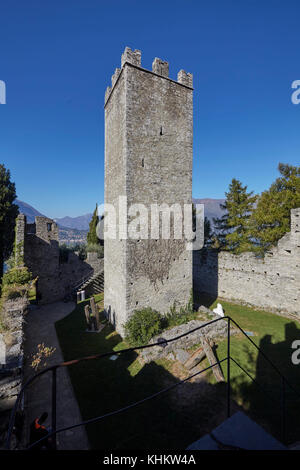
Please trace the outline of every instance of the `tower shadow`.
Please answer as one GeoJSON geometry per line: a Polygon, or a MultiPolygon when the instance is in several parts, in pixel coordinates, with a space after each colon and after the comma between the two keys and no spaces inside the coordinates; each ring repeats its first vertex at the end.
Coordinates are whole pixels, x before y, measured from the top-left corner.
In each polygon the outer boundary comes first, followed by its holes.
{"type": "MultiPolygon", "coordinates": [[[[243,372],[239,378],[232,381],[233,388],[238,395],[242,397],[249,416],[261,425],[276,438],[287,443],[293,443],[300,439],[300,371],[299,366],[292,364],[292,357],[293,349],[290,347],[295,339],[300,339],[300,330],[293,321],[285,325],[285,337],[283,341],[274,343],[271,335],[265,335],[261,340],[259,344],[260,351],[258,354],[255,365],[255,382],[249,381],[243,372]],[[284,403],[283,398],[282,377],[280,373],[287,379],[288,383],[298,391],[298,395],[285,383],[284,403]],[[270,359],[277,368],[279,372],[270,364],[266,357],[270,359]],[[282,430],[283,422],[283,414],[284,412],[285,430],[284,435],[282,430]]],[[[247,363],[255,362],[254,352],[246,349],[248,356],[247,363]]]]}

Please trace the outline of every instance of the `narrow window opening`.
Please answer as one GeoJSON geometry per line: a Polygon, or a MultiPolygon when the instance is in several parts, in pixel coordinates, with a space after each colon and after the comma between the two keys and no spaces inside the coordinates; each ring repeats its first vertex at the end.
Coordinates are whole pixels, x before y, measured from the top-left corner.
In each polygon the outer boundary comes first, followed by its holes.
{"type": "Polygon", "coordinates": [[[163,135],[162,125],[160,128],[160,135],[163,135]]]}
{"type": "Polygon", "coordinates": [[[144,167],[144,157],[142,160],[142,167],[144,167]]]}
{"type": "Polygon", "coordinates": [[[47,223],[47,230],[49,233],[52,229],[52,224],[51,223],[47,223]]]}

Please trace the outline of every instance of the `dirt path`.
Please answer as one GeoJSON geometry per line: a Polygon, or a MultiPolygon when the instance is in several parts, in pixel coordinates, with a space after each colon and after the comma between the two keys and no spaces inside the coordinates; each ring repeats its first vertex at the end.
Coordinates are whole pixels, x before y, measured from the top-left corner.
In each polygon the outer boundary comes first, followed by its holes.
{"type": "MultiPolygon", "coordinates": [[[[52,356],[47,360],[47,366],[64,361],[55,330],[55,322],[63,318],[73,310],[75,305],[71,302],[66,303],[60,302],[38,307],[33,307],[26,318],[25,335],[25,363],[24,374],[26,380],[36,372],[30,367],[32,354],[36,352],[38,344],[44,343],[45,345],[56,349],[52,356]]],[[[82,421],[78,405],[73,390],[67,369],[64,367],[57,370],[57,428],[59,428],[78,423],[82,421]]],[[[51,426],[51,388],[52,380],[51,373],[46,373],[29,387],[25,396],[25,412],[26,420],[25,425],[27,431],[31,422],[46,410],[49,414],[46,426],[51,426]]],[[[85,450],[90,448],[84,426],[72,430],[62,432],[57,435],[57,450],[85,450]]],[[[27,433],[27,443],[29,436],[27,433]]]]}

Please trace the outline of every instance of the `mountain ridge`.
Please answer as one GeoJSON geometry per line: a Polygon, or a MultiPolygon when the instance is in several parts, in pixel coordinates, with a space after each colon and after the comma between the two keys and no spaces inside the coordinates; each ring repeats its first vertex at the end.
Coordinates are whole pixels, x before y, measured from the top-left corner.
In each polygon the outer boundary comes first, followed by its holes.
{"type": "MultiPolygon", "coordinates": [[[[78,231],[82,231],[87,232],[89,228],[89,224],[92,217],[92,213],[88,213],[83,215],[74,217],[67,216],[60,218],[54,218],[55,222],[58,224],[59,228],[66,232],[69,230],[78,231]]],[[[213,218],[217,218],[222,216],[225,212],[220,208],[220,204],[224,203],[225,199],[203,198],[193,198],[193,203],[195,204],[199,203],[204,204],[204,215],[213,223],[213,218]]],[[[17,199],[16,203],[19,207],[20,212],[24,213],[27,217],[28,223],[33,223],[35,216],[45,216],[33,207],[26,203],[22,201],[17,199]]]]}

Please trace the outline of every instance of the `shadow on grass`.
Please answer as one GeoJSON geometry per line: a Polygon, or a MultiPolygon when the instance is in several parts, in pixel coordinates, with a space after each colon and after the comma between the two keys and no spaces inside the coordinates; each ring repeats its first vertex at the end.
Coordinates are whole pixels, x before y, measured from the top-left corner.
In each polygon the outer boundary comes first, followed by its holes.
{"type": "MultiPolygon", "coordinates": [[[[147,449],[183,449],[219,424],[225,419],[226,402],[225,384],[209,385],[200,375],[198,381],[183,384],[173,390],[120,414],[106,418],[99,422],[86,427],[92,449],[130,449],[134,448],[147,449]]],[[[84,361],[68,368],[83,420],[89,419],[127,406],[179,381],[172,373],[169,361],[162,360],[142,365],[137,359],[137,353],[130,352],[121,355],[114,361],[108,358],[97,360],[84,361]]],[[[56,328],[65,361],[98,353],[111,351],[126,347],[119,335],[108,325],[99,333],[86,333],[84,306],[87,302],[81,302],[70,315],[56,323],[56,328]]]]}
{"type": "MultiPolygon", "coordinates": [[[[95,424],[86,427],[92,449],[184,449],[190,444],[212,430],[226,419],[226,383],[209,383],[200,375],[196,381],[186,383],[165,394],[115,416],[106,418],[95,424]]],[[[114,361],[107,358],[83,362],[69,368],[70,376],[79,405],[83,420],[89,419],[121,408],[144,398],[178,381],[173,372],[172,363],[162,360],[143,365],[138,361],[135,351],[120,356],[114,361]]],[[[273,435],[280,439],[280,378],[266,361],[263,356],[249,349],[247,339],[243,341],[235,338],[236,346],[244,354],[237,358],[241,363],[255,378],[268,393],[267,395],[241,371],[232,375],[231,385],[232,389],[232,413],[239,409],[237,402],[244,408],[247,413],[273,435]]],[[[70,315],[56,323],[56,329],[65,360],[121,349],[127,346],[108,324],[100,333],[86,333],[84,306],[87,302],[81,302],[70,315]]],[[[300,389],[299,369],[291,363],[291,343],[300,336],[300,331],[294,323],[288,321],[285,326],[285,339],[273,344],[270,335],[263,335],[258,344],[267,356],[273,361],[296,388],[300,389]]],[[[288,442],[299,440],[300,403],[289,390],[287,394],[288,428],[288,442]]],[[[222,346],[215,350],[222,360],[222,346]]],[[[207,305],[211,306],[212,298],[207,297],[207,305]]],[[[223,371],[226,378],[226,363],[223,363],[223,371]]]]}
{"type": "MultiPolygon", "coordinates": [[[[244,376],[234,380],[232,384],[236,396],[242,397],[244,403],[248,410],[249,415],[259,422],[272,434],[280,440],[284,440],[287,443],[292,443],[300,439],[300,380],[299,367],[293,364],[291,359],[292,351],[291,346],[294,340],[300,338],[300,330],[294,322],[290,322],[285,325],[285,340],[273,344],[271,335],[265,335],[260,341],[259,346],[261,350],[277,367],[281,373],[298,392],[298,396],[286,383],[285,388],[285,437],[283,437],[282,430],[282,415],[283,411],[282,404],[282,378],[274,368],[270,365],[261,352],[259,352],[256,358],[255,373],[255,380],[260,384],[260,388],[256,383],[250,381],[244,376]]],[[[253,355],[248,351],[248,362],[253,361],[253,355]]]]}

